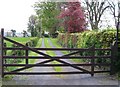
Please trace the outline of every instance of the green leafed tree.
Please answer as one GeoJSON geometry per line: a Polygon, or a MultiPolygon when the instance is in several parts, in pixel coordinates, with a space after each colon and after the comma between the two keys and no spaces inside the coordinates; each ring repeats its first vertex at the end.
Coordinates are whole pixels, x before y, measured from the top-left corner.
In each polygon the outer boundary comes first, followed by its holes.
{"type": "Polygon", "coordinates": [[[16,30],[11,29],[12,35],[12,37],[16,37],[16,30]]]}
{"type": "Polygon", "coordinates": [[[30,32],[32,37],[33,37],[37,36],[37,32],[36,25],[37,16],[33,15],[32,14],[29,18],[28,27],[28,32],[30,32]]]}
{"type": "Polygon", "coordinates": [[[58,28],[59,26],[58,27],[59,22],[57,18],[57,16],[59,13],[58,6],[56,5],[59,5],[55,2],[38,2],[34,4],[34,8],[38,17],[39,21],[38,25],[39,23],[39,27],[40,25],[42,30],[41,31],[41,32],[46,31],[47,31],[51,34],[54,34],[58,28]]]}

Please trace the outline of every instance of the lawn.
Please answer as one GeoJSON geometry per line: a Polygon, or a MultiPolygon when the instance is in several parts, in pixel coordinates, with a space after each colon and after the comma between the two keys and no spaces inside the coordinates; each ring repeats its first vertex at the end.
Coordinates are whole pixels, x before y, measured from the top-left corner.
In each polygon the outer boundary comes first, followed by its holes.
{"type": "MultiPolygon", "coordinates": [[[[20,43],[24,43],[30,40],[31,37],[8,37],[8,38],[18,42],[20,43]]],[[[5,41],[7,45],[7,47],[11,47],[12,45],[12,43],[8,41],[5,40],[5,41]]]]}

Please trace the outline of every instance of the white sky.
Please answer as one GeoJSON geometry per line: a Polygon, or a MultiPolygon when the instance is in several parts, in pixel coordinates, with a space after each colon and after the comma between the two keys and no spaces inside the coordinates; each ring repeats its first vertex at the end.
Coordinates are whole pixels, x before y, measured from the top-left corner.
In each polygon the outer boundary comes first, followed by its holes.
{"type": "MultiPolygon", "coordinates": [[[[35,14],[34,10],[35,9],[31,6],[36,2],[41,0],[0,0],[0,28],[4,28],[6,32],[7,31],[10,31],[8,30],[14,29],[18,32],[22,32],[23,30],[27,30],[27,27],[28,19],[31,14],[35,14]]],[[[44,1],[46,0],[42,0],[44,1]]]]}
{"type": "Polygon", "coordinates": [[[35,14],[34,10],[32,6],[36,1],[39,1],[37,0],[0,0],[0,28],[4,28],[6,32],[7,31],[13,29],[14,29],[18,32],[20,32],[24,30],[27,30],[27,27],[28,19],[31,14],[35,14]]]}

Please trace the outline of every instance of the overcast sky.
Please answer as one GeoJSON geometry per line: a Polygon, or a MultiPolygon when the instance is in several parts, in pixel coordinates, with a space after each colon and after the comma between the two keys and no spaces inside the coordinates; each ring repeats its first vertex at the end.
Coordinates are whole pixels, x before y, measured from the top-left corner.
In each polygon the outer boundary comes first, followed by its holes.
{"type": "MultiPolygon", "coordinates": [[[[22,32],[23,30],[27,30],[27,27],[28,19],[31,14],[35,14],[34,10],[35,9],[31,6],[36,2],[40,0],[0,0],[0,28],[4,28],[6,32],[7,31],[13,29],[14,29],[18,32],[22,32]]],[[[46,0],[42,0],[44,1],[46,0]]]]}
{"type": "Polygon", "coordinates": [[[0,0],[0,28],[3,28],[7,31],[13,29],[14,29],[18,32],[21,32],[23,30],[27,30],[27,27],[28,19],[31,14],[35,14],[34,10],[32,6],[36,1],[39,1],[37,0],[0,0]]]}

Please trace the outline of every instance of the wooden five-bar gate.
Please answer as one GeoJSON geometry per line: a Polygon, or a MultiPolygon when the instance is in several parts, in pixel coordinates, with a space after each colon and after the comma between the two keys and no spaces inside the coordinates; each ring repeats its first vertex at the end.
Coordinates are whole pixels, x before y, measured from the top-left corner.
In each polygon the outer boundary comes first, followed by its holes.
{"type": "Polygon", "coordinates": [[[4,29],[1,29],[1,47],[2,45],[1,51],[2,49],[1,55],[2,65],[2,77],[4,77],[6,75],[47,75],[64,74],[91,74],[89,75],[94,76],[95,73],[99,73],[110,72],[108,73],[113,74],[114,70],[113,65],[114,58],[114,54],[115,46],[111,46],[110,48],[105,49],[99,48],[95,48],[95,46],[93,46],[89,48],[32,48],[17,42],[8,38],[4,36],[4,29]],[[29,71],[25,72],[20,72],[20,71],[34,67],[56,67],[54,66],[61,67],[67,67],[67,66],[71,67],[75,69],[77,69],[77,71],[73,71],[63,72],[65,71],[59,72],[33,72],[29,71]],[[4,55],[4,53],[2,53],[6,50],[25,50],[25,56],[12,56],[4,55]],[[54,57],[42,52],[40,52],[44,50],[46,51],[50,50],[51,51],[69,51],[69,53],[62,56],[54,56],[54,57]],[[90,63],[72,64],[67,62],[68,61],[64,61],[64,59],[69,59],[67,60],[74,59],[89,59],[90,61],[90,63]],[[6,64],[4,61],[7,59],[24,59],[26,60],[25,64],[6,64]],[[4,42],[5,40],[15,44],[19,46],[21,48],[5,47],[4,46],[4,42]],[[94,60],[98,58],[106,58],[110,59],[110,63],[96,63],[94,60]],[[28,60],[30,59],[49,59],[35,64],[29,64],[28,60]],[[97,51],[109,51],[110,53],[110,55],[104,55],[96,56],[95,53],[97,51]],[[110,70],[97,70],[96,72],[95,67],[98,66],[109,66],[110,68],[110,70]],[[7,67],[21,67],[23,68],[19,68],[12,71],[5,71],[4,68],[7,67]],[[38,54],[42,55],[44,56],[30,56],[28,55],[28,51],[32,51],[38,54]],[[88,56],[74,55],[76,54],[80,54],[82,52],[88,52],[92,53],[88,56]],[[55,61],[54,60],[60,63],[56,64],[50,64],[49,62],[55,61]],[[83,68],[83,66],[89,66],[92,67],[88,70],[83,68]],[[71,50],[71,54],[70,52],[71,50]]]}

